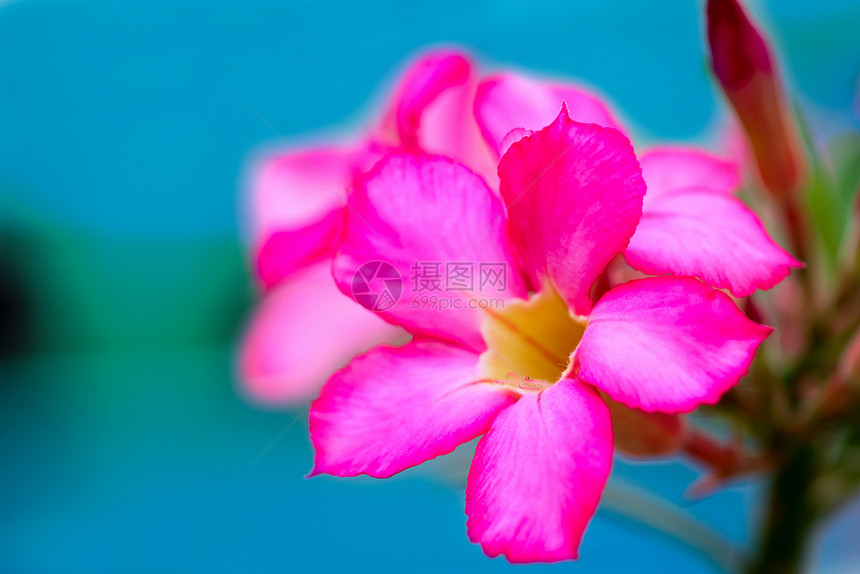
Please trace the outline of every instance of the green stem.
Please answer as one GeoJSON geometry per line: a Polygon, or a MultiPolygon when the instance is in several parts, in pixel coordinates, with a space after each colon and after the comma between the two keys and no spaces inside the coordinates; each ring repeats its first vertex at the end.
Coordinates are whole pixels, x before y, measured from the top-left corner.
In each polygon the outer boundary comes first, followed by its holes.
{"type": "Polygon", "coordinates": [[[793,448],[774,476],[769,495],[768,508],[758,546],[758,551],[749,568],[750,574],[795,574],[801,572],[815,518],[815,513],[810,502],[810,488],[815,476],[813,456],[811,447],[802,446],[793,448]]]}

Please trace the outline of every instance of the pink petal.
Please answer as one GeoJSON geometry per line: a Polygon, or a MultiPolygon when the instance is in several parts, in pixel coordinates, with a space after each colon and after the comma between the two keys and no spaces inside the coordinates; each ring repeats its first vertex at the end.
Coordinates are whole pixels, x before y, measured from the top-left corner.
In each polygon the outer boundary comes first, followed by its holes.
{"type": "Polygon", "coordinates": [[[269,405],[282,405],[310,400],[315,396],[327,378],[356,355],[379,343],[401,341],[405,338],[403,331],[392,326],[346,297],[337,289],[331,276],[330,263],[326,261],[303,270],[268,293],[261,302],[245,333],[239,363],[242,391],[253,401],[269,405]]]}
{"type": "Polygon", "coordinates": [[[535,130],[531,130],[523,128],[513,128],[502,140],[499,150],[502,157],[505,154],[512,144],[522,139],[535,133],[535,130]]]}
{"type": "Polygon", "coordinates": [[[474,542],[479,543],[491,558],[503,553],[510,562],[546,562],[577,558],[582,536],[597,507],[611,468],[613,445],[612,426],[608,410],[596,390],[575,380],[563,380],[542,392],[525,394],[517,403],[499,412],[489,425],[489,429],[478,445],[467,482],[466,505],[468,536],[474,542]]]}
{"type": "Polygon", "coordinates": [[[562,102],[566,102],[570,117],[582,123],[594,123],[607,127],[621,129],[607,106],[597,97],[578,87],[550,83],[511,73],[492,76],[480,83],[475,100],[475,114],[485,139],[490,147],[500,155],[504,153],[503,140],[515,127],[530,130],[540,130],[554,121],[562,102]]]}
{"type": "Polygon", "coordinates": [[[723,292],[711,288],[692,278],[657,277],[632,281],[613,288],[594,307],[583,337],[574,355],[574,372],[606,393],[613,399],[628,406],[648,411],[687,412],[702,404],[713,404],[746,374],[759,344],[771,333],[771,328],[750,321],[723,292]]]}
{"type": "Polygon", "coordinates": [[[758,289],[769,289],[788,275],[792,267],[798,267],[802,265],[775,243],[754,213],[740,201],[721,192],[688,188],[684,190],[663,193],[649,203],[624,256],[632,267],[648,274],[657,275],[671,273],[698,277],[714,286],[727,289],[737,297],[746,297],[758,289]]]}
{"type": "Polygon", "coordinates": [[[336,208],[317,221],[298,229],[274,232],[265,239],[257,254],[257,274],[266,288],[271,288],[297,271],[319,261],[330,258],[334,253],[342,233],[345,214],[345,208],[336,208]]]}
{"type": "Polygon", "coordinates": [[[472,110],[476,87],[472,72],[473,65],[465,54],[449,50],[439,50],[422,55],[409,67],[395,93],[393,103],[382,129],[397,133],[396,141],[408,150],[441,155],[453,158],[465,164],[485,179],[492,189],[498,189],[496,170],[497,161],[484,142],[472,110]]]}
{"type": "Polygon", "coordinates": [[[343,227],[343,211],[353,176],[359,171],[369,168],[379,157],[379,150],[369,146],[351,149],[323,148],[297,151],[286,154],[265,156],[257,160],[253,168],[250,182],[251,216],[250,226],[260,278],[266,287],[271,287],[297,270],[333,255],[343,227]]]}
{"type": "Polygon", "coordinates": [[[471,73],[471,64],[464,54],[448,50],[441,50],[424,54],[409,66],[395,92],[392,106],[383,123],[383,129],[394,128],[402,146],[413,149],[420,148],[419,130],[423,122],[422,115],[429,106],[445,91],[464,84],[468,81],[471,73]]]}
{"type": "Polygon", "coordinates": [[[342,291],[350,294],[357,273],[366,263],[382,260],[395,267],[402,280],[402,294],[396,304],[379,312],[382,317],[415,333],[423,333],[457,342],[478,350],[485,349],[479,330],[482,317],[481,311],[471,306],[477,300],[507,298],[525,295],[522,280],[514,263],[506,231],[502,204],[479,177],[462,165],[447,158],[406,154],[389,154],[365,178],[359,181],[351,195],[346,227],[339,253],[335,260],[335,276],[342,291]],[[473,288],[461,290],[448,289],[446,264],[453,270],[460,264],[472,269],[473,288]],[[503,270],[504,284],[481,282],[481,269],[498,264],[503,270]],[[423,281],[435,271],[441,272],[441,283],[430,285],[423,281]],[[443,301],[446,308],[428,303],[429,296],[443,301]],[[425,263],[436,269],[427,270],[425,263]]]}
{"type": "Polygon", "coordinates": [[[489,149],[484,141],[472,110],[476,87],[474,81],[464,85],[452,88],[441,94],[423,113],[421,129],[418,138],[420,149],[425,153],[442,155],[460,161],[482,177],[491,189],[498,190],[498,178],[497,171],[498,157],[489,149]]]}
{"type": "Polygon", "coordinates": [[[645,203],[647,208],[649,201],[666,192],[690,187],[730,193],[740,189],[742,182],[740,168],[736,163],[722,159],[695,148],[680,148],[664,147],[650,150],[642,155],[640,160],[642,171],[647,187],[647,191],[645,203]]]}
{"type": "Polygon", "coordinates": [[[311,436],[316,452],[314,474],[326,473],[341,476],[366,474],[376,477],[387,477],[428,460],[450,452],[460,445],[485,432],[488,422],[497,411],[516,400],[518,396],[511,388],[482,380],[476,353],[439,342],[414,341],[401,348],[377,348],[356,359],[327,383],[320,396],[312,405],[310,413],[311,436]]]}
{"type": "Polygon", "coordinates": [[[507,206],[512,238],[534,288],[538,288],[542,279],[550,278],[577,314],[585,315],[592,308],[589,293],[592,284],[612,259],[626,247],[641,216],[645,185],[630,141],[617,130],[571,121],[563,107],[556,120],[548,127],[513,144],[502,159],[499,168],[502,196],[507,206]]]}
{"type": "Polygon", "coordinates": [[[318,148],[260,157],[252,164],[249,184],[251,227],[254,243],[259,245],[270,235],[278,231],[293,231],[315,224],[346,204],[346,193],[355,170],[359,155],[355,149],[318,148]]]}

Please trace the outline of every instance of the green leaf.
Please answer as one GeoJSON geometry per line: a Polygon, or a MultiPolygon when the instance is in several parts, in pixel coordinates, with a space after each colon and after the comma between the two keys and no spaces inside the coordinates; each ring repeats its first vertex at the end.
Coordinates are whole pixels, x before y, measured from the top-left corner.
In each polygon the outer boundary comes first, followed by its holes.
{"type": "Polygon", "coordinates": [[[856,208],[857,194],[860,189],[860,132],[852,131],[840,135],[831,142],[828,150],[833,166],[837,187],[838,200],[842,209],[852,214],[856,208]]]}
{"type": "Polygon", "coordinates": [[[806,149],[809,171],[803,195],[809,212],[815,238],[826,265],[827,271],[832,274],[835,270],[841,242],[847,224],[847,214],[841,203],[835,180],[814,141],[808,124],[799,108],[795,107],[795,111],[800,132],[806,149]]]}

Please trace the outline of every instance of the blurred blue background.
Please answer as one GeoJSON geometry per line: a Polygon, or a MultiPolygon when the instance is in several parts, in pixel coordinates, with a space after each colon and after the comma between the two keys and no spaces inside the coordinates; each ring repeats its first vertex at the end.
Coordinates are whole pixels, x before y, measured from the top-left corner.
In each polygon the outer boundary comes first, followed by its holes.
{"type": "MultiPolygon", "coordinates": [[[[286,138],[353,125],[371,108],[406,59],[427,44],[453,43],[469,48],[486,61],[581,79],[609,95],[642,140],[700,140],[718,129],[723,106],[709,78],[704,56],[702,2],[448,1],[430,3],[182,0],[75,1],[17,0],[0,5],[0,449],[0,572],[170,572],[439,570],[498,571],[512,568],[502,560],[490,560],[466,540],[462,490],[438,478],[455,471],[456,462],[436,462],[435,470],[414,469],[388,481],[303,478],[312,463],[303,411],[262,411],[241,401],[234,389],[234,347],[255,294],[241,239],[239,186],[244,157],[276,138],[254,111],[286,138]]],[[[860,4],[852,0],[772,0],[751,5],[780,46],[785,72],[823,141],[857,123],[855,98],[860,61],[860,4]]],[[[610,572],[714,572],[713,567],[694,552],[602,509],[585,538],[580,564],[530,567],[610,572]]],[[[749,544],[758,486],[742,483],[694,504],[681,495],[697,473],[679,464],[621,465],[614,475],[647,486],[715,527],[737,545],[749,544]]],[[[857,510],[822,538],[815,560],[816,572],[849,572],[848,540],[856,540],[857,510]]]]}

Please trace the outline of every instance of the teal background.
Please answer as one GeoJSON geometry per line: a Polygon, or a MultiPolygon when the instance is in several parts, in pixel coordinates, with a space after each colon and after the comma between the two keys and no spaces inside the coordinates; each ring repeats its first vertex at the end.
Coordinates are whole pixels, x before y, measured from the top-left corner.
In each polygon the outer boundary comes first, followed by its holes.
{"type": "MultiPolygon", "coordinates": [[[[256,113],[292,142],[355,126],[380,98],[405,59],[424,46],[453,43],[471,49],[490,65],[509,65],[580,79],[608,94],[643,141],[698,140],[717,132],[724,110],[704,64],[702,2],[446,1],[416,3],[161,1],[72,1],[18,0],[0,5],[0,461],[0,572],[253,572],[414,570],[497,571],[511,568],[502,560],[489,560],[466,539],[457,461],[439,461],[389,480],[302,478],[312,464],[304,411],[263,410],[243,402],[235,392],[234,347],[255,295],[241,241],[239,193],[244,160],[252,150],[278,142],[256,113]]],[[[858,125],[856,91],[860,60],[860,5],[853,1],[770,1],[752,5],[780,46],[787,77],[822,141],[858,125]]],[[[602,509],[585,538],[580,564],[526,567],[609,572],[713,572],[712,567],[688,549],[602,509]]],[[[714,526],[736,544],[749,544],[759,486],[741,483],[695,504],[681,495],[697,473],[672,461],[646,465],[617,464],[615,476],[649,487],[714,526]]],[[[817,571],[836,572],[858,558],[848,543],[860,512],[853,511],[822,539],[815,560],[817,571]]]]}

